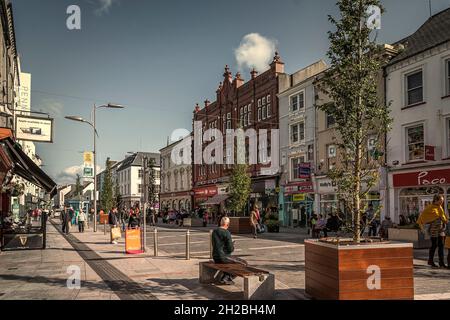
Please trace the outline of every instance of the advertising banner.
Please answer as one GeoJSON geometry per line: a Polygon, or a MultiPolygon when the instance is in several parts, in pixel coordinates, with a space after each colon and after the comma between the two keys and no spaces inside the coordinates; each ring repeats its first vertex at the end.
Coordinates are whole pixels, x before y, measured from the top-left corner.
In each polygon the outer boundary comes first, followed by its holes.
{"type": "Polygon", "coordinates": [[[142,249],[141,240],[141,229],[130,229],[126,231],[125,243],[126,249],[125,247],[127,255],[128,254],[138,254],[143,253],[142,249]]]}
{"type": "Polygon", "coordinates": [[[84,152],[83,157],[85,167],[86,166],[92,166],[93,164],[93,159],[94,155],[93,152],[84,152]]]}
{"type": "Polygon", "coordinates": [[[27,116],[17,115],[16,118],[16,137],[18,140],[38,142],[49,143],[53,143],[53,119],[48,118],[40,118],[27,116]]]}

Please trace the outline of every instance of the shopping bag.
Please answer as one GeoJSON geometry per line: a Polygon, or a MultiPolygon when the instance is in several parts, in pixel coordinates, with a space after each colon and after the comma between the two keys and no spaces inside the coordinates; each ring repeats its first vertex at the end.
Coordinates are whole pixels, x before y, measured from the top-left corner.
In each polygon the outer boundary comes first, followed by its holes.
{"type": "Polygon", "coordinates": [[[446,236],[445,244],[445,248],[450,250],[450,236],[446,236]]]}
{"type": "Polygon", "coordinates": [[[113,240],[120,239],[121,237],[121,231],[119,227],[115,227],[111,229],[111,237],[113,240]]]}

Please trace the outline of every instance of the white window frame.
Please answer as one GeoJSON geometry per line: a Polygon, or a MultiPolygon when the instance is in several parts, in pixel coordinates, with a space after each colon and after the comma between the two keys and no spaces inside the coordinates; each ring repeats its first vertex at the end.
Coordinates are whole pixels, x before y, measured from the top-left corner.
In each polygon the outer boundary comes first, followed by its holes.
{"type": "Polygon", "coordinates": [[[290,111],[293,112],[297,112],[299,109],[299,99],[298,95],[293,95],[289,97],[290,111]],[[293,99],[296,99],[297,100],[296,104],[296,108],[294,111],[294,106],[293,99]]]}
{"type": "Polygon", "coordinates": [[[405,163],[409,163],[420,162],[425,161],[425,150],[424,151],[424,155],[423,159],[419,159],[411,160],[409,158],[409,152],[408,133],[408,129],[410,129],[416,127],[423,126],[424,137],[423,138],[424,148],[425,148],[427,139],[426,132],[426,125],[425,121],[419,121],[421,122],[417,122],[409,124],[403,126],[403,132],[404,152],[404,157],[405,163]]]}
{"type": "Polygon", "coordinates": [[[422,66],[404,74],[404,94],[405,104],[404,102],[405,107],[407,107],[426,102],[425,91],[425,70],[422,66]],[[409,91],[414,90],[419,88],[419,87],[411,89],[408,88],[408,77],[416,74],[418,73],[421,72],[422,74],[422,87],[421,85],[422,91],[422,101],[411,103],[409,103],[409,91]]]}
{"type": "Polygon", "coordinates": [[[271,118],[272,116],[271,104],[269,102],[266,107],[267,109],[267,118],[271,118]]]}
{"type": "Polygon", "coordinates": [[[290,143],[293,144],[299,144],[300,142],[299,127],[299,123],[294,123],[289,126],[289,135],[290,143]],[[296,131],[297,135],[297,141],[294,141],[293,139],[294,127],[297,127],[296,131]]]}
{"type": "Polygon", "coordinates": [[[444,57],[444,77],[445,75],[444,84],[445,84],[444,86],[445,90],[444,97],[450,96],[450,57],[446,57],[445,59],[444,57]]]}
{"type": "Polygon", "coordinates": [[[262,109],[260,108],[258,108],[258,122],[261,121],[262,117],[262,109]]]}

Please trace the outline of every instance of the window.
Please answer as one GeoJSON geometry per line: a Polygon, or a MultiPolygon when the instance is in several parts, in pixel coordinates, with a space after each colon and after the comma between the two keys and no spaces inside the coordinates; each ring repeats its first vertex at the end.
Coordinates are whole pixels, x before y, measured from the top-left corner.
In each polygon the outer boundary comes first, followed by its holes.
{"type": "Polygon", "coordinates": [[[312,162],[313,160],[314,162],[314,145],[312,144],[310,145],[308,145],[308,161],[312,162]]]}
{"type": "Polygon", "coordinates": [[[138,173],[138,178],[142,178],[143,176],[143,170],[139,170],[138,173]]]}
{"type": "Polygon", "coordinates": [[[326,116],[326,124],[327,128],[330,128],[335,125],[335,118],[331,115],[327,113],[326,116]]]}
{"type": "Polygon", "coordinates": [[[265,120],[267,115],[267,110],[266,106],[263,106],[262,109],[262,119],[265,120]]]}
{"type": "Polygon", "coordinates": [[[298,101],[298,96],[296,95],[297,96],[292,96],[291,99],[291,111],[295,112],[296,111],[297,111],[299,106],[298,101]]]}
{"type": "Polygon", "coordinates": [[[337,150],[335,145],[330,145],[328,146],[327,147],[327,153],[328,169],[330,170],[334,169],[336,162],[337,150]]]}
{"type": "Polygon", "coordinates": [[[267,118],[270,118],[272,116],[271,111],[271,104],[268,104],[267,107],[267,118]]]}
{"type": "Polygon", "coordinates": [[[368,153],[368,159],[373,158],[374,156],[374,152],[376,151],[377,143],[377,139],[376,135],[369,135],[367,143],[368,143],[367,147],[368,153]]]}
{"type": "Polygon", "coordinates": [[[140,184],[138,186],[138,193],[141,194],[143,193],[143,186],[144,185],[140,184]]]}
{"type": "Polygon", "coordinates": [[[423,72],[422,70],[414,72],[408,75],[406,75],[406,83],[407,97],[406,95],[407,106],[423,102],[424,95],[423,92],[423,72]]]}
{"type": "Polygon", "coordinates": [[[297,143],[299,140],[298,131],[299,133],[299,125],[297,124],[293,125],[291,125],[291,143],[297,143]]]}
{"type": "Polygon", "coordinates": [[[258,108],[258,121],[261,121],[262,117],[262,112],[261,108],[258,108]]]}
{"type": "Polygon", "coordinates": [[[263,97],[262,100],[262,104],[263,106],[266,105],[266,97],[263,97]]]}
{"type": "Polygon", "coordinates": [[[450,95],[450,59],[447,59],[445,63],[446,75],[446,95],[450,95]]]}
{"type": "Polygon", "coordinates": [[[303,122],[292,125],[291,126],[291,143],[297,143],[301,142],[305,140],[305,129],[304,122],[303,122]]]}
{"type": "Polygon", "coordinates": [[[298,101],[299,105],[299,109],[303,109],[305,106],[304,92],[301,92],[298,97],[299,97],[298,101]]]}
{"type": "Polygon", "coordinates": [[[413,127],[406,128],[407,144],[407,160],[409,161],[424,160],[425,156],[425,151],[424,130],[424,126],[425,125],[421,124],[413,127]]]}
{"type": "Polygon", "coordinates": [[[298,157],[300,158],[295,158],[291,159],[291,174],[292,172],[291,180],[294,180],[299,179],[299,165],[305,162],[305,158],[303,157],[298,157]]]}
{"type": "Polygon", "coordinates": [[[261,107],[262,103],[261,105],[261,99],[258,99],[258,107],[261,107]]]}
{"type": "Polygon", "coordinates": [[[247,115],[247,120],[249,127],[252,123],[251,118],[252,114],[251,110],[247,115]]]}

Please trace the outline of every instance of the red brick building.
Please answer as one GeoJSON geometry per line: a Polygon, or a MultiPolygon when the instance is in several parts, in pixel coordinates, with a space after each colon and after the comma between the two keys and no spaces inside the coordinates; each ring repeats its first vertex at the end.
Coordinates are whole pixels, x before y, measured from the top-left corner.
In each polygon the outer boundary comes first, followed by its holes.
{"type": "MultiPolygon", "coordinates": [[[[193,122],[202,121],[203,134],[207,129],[216,128],[225,135],[227,129],[236,129],[240,127],[246,130],[254,128],[258,134],[260,129],[267,129],[268,142],[267,149],[267,155],[263,154],[263,158],[271,156],[271,129],[279,129],[278,91],[280,79],[288,77],[284,72],[284,65],[277,52],[268,70],[259,75],[254,69],[251,73],[251,80],[245,83],[238,72],[234,77],[227,66],[225,67],[224,78],[216,92],[217,98],[215,102],[211,103],[207,100],[202,108],[197,104],[194,111],[193,122]]],[[[193,183],[194,207],[204,204],[213,206],[216,212],[223,209],[224,201],[227,197],[227,188],[233,166],[224,164],[201,165],[193,163],[193,183]]],[[[268,205],[277,207],[277,195],[275,191],[278,184],[278,175],[265,175],[260,171],[265,167],[270,167],[270,165],[262,166],[260,156],[258,156],[258,164],[250,166],[252,181],[252,197],[265,209],[268,205]]],[[[225,164],[227,157],[231,157],[231,151],[227,149],[225,136],[223,155],[225,164]]],[[[203,150],[208,145],[204,143],[203,150]]],[[[279,153],[278,149],[272,151],[279,153]]]]}

